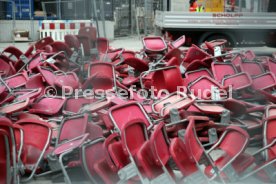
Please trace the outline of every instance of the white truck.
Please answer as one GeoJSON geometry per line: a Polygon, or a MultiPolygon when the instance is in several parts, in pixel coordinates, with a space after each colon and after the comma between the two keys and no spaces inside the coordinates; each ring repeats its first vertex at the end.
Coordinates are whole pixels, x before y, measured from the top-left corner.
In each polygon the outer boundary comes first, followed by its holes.
{"type": "MultiPolygon", "coordinates": [[[[157,10],[155,13],[155,24],[157,32],[164,35],[169,36],[173,39],[177,39],[180,35],[185,35],[187,45],[194,43],[199,45],[205,41],[217,39],[227,39],[230,46],[238,46],[255,44],[259,44],[272,46],[276,46],[276,0],[209,0],[214,3],[216,1],[223,1],[220,8],[217,7],[213,9],[208,6],[204,12],[189,12],[189,8],[187,8],[187,3],[189,4],[189,0],[167,0],[163,5],[163,11],[157,10]],[[187,9],[181,11],[181,6],[186,8],[187,9]],[[182,6],[181,1],[183,2],[183,6],[182,6]]],[[[199,0],[199,2],[207,2],[208,0],[199,0]]],[[[203,6],[207,4],[197,4],[203,6]]]]}

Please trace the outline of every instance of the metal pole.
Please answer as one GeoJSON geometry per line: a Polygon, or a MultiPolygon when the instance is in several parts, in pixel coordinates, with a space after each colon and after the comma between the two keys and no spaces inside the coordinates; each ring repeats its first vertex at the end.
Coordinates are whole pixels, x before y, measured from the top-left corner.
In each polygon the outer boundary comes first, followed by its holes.
{"type": "Polygon", "coordinates": [[[101,17],[103,29],[103,33],[105,38],[106,38],[106,34],[105,19],[105,15],[104,4],[103,0],[101,0],[101,5],[100,6],[101,8],[100,9],[101,13],[101,17]]]}
{"type": "Polygon", "coordinates": [[[166,8],[168,8],[167,4],[167,0],[163,0],[163,11],[168,11],[168,9],[166,8]]]}
{"type": "Polygon", "coordinates": [[[96,23],[97,29],[98,38],[99,36],[100,38],[99,29],[98,17],[96,5],[96,0],[93,0],[93,6],[96,23]]]}
{"type": "Polygon", "coordinates": [[[148,29],[147,24],[147,12],[148,14],[147,10],[148,12],[147,7],[147,0],[144,0],[144,34],[146,37],[147,33],[147,27],[148,29]]]}
{"type": "Polygon", "coordinates": [[[31,37],[30,35],[32,41],[33,39],[34,41],[34,21],[32,12],[33,12],[31,0],[29,0],[29,16],[31,21],[30,21],[31,35],[30,33],[31,37]]]}
{"type": "Polygon", "coordinates": [[[87,14],[86,1],[87,0],[83,0],[83,7],[84,13],[83,17],[84,15],[83,19],[86,19],[87,17],[86,12],[87,14]]]}
{"type": "MultiPolygon", "coordinates": [[[[14,33],[14,32],[16,28],[16,20],[15,22],[16,15],[15,10],[16,12],[16,6],[14,1],[10,1],[12,4],[12,9],[13,13],[12,11],[13,23],[13,35],[14,33]]],[[[15,42],[14,38],[12,38],[13,42],[13,44],[14,46],[15,42]]]]}
{"type": "Polygon", "coordinates": [[[45,4],[45,2],[42,2],[42,10],[44,15],[44,19],[47,20],[47,14],[45,4]]]}
{"type": "Polygon", "coordinates": [[[77,0],[75,0],[75,1],[74,5],[75,3],[74,10],[74,15],[76,21],[77,18],[77,7],[76,9],[77,5],[77,0]]]}
{"type": "Polygon", "coordinates": [[[58,3],[58,14],[60,21],[61,19],[61,0],[59,0],[58,3]]]}

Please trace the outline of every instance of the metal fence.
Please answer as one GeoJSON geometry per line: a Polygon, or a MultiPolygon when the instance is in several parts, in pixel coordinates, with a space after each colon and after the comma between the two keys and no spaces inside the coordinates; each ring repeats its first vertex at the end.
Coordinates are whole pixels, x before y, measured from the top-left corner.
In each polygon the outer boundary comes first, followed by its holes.
{"type": "Polygon", "coordinates": [[[45,20],[49,19],[68,20],[74,20],[89,19],[90,17],[88,14],[88,6],[87,0],[73,0],[69,1],[47,1],[41,2],[42,6],[42,9],[44,13],[44,18],[45,20]]]}
{"type": "Polygon", "coordinates": [[[14,27],[12,30],[16,30],[16,23],[20,23],[19,27],[21,28],[23,24],[15,19],[24,20],[24,29],[28,29],[30,33],[30,37],[36,37],[35,30],[38,22],[33,20],[90,20],[94,23],[98,21],[100,22],[100,27],[104,27],[106,25],[101,23],[107,21],[114,21],[114,31],[115,37],[145,34],[145,35],[153,33],[154,23],[153,24],[155,10],[161,10],[164,6],[164,0],[44,0],[38,1],[28,0],[24,0],[25,5],[30,1],[29,13],[24,13],[24,16],[19,16],[23,14],[17,12],[21,11],[21,5],[16,4],[13,9],[7,10],[8,4],[15,0],[0,0],[0,20],[10,21],[14,21],[14,27]],[[15,17],[10,15],[16,15],[15,17]]]}

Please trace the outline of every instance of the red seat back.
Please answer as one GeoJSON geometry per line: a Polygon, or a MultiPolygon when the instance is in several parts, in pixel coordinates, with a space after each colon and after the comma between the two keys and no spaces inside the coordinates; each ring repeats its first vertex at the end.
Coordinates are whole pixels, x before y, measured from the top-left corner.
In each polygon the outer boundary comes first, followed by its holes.
{"type": "Polygon", "coordinates": [[[122,131],[123,126],[130,121],[137,119],[143,120],[143,121],[147,127],[150,127],[152,124],[148,116],[143,108],[139,103],[133,102],[129,102],[121,105],[117,105],[109,109],[109,115],[113,123],[119,131],[122,131]]]}
{"type": "Polygon", "coordinates": [[[207,69],[198,69],[200,70],[195,70],[187,72],[185,74],[186,79],[188,83],[195,81],[197,79],[202,76],[207,76],[211,78],[212,78],[212,76],[211,72],[207,69]]]}
{"type": "Polygon", "coordinates": [[[224,77],[233,75],[237,73],[237,72],[234,66],[232,65],[234,64],[228,63],[219,63],[213,62],[212,65],[212,71],[215,79],[219,82],[221,82],[222,81],[224,77]]]}
{"type": "Polygon", "coordinates": [[[166,90],[171,93],[172,93],[178,90],[178,86],[179,87],[183,86],[183,82],[180,70],[178,66],[173,66],[175,67],[171,67],[165,68],[162,70],[155,71],[152,78],[152,85],[157,91],[158,92],[161,90],[166,90]]]}
{"type": "Polygon", "coordinates": [[[146,141],[141,148],[137,154],[137,159],[142,168],[143,172],[147,178],[152,179],[156,178],[158,176],[163,173],[162,167],[159,166],[161,165],[157,165],[155,161],[157,159],[152,150],[152,146],[149,141],[146,141]]]}
{"type": "Polygon", "coordinates": [[[97,41],[97,48],[99,52],[104,54],[108,51],[109,47],[109,43],[108,39],[104,38],[98,38],[97,41]]]}
{"type": "Polygon", "coordinates": [[[78,113],[81,108],[85,105],[95,102],[95,99],[91,97],[80,96],[76,97],[78,98],[74,97],[67,98],[66,102],[64,104],[63,109],[63,113],[69,114],[72,113],[78,113]]]}
{"type": "Polygon", "coordinates": [[[59,144],[65,141],[67,141],[80,136],[86,133],[88,121],[88,115],[86,114],[84,115],[77,115],[64,118],[60,127],[59,130],[58,140],[57,140],[56,144],[59,144]]]}
{"type": "Polygon", "coordinates": [[[197,172],[198,169],[195,162],[189,158],[189,156],[187,152],[186,147],[183,141],[179,138],[175,138],[171,141],[170,148],[170,152],[173,159],[179,169],[184,176],[188,176],[196,172],[197,172]]]}
{"type": "Polygon", "coordinates": [[[264,90],[274,88],[276,86],[276,82],[274,74],[270,73],[272,72],[267,72],[269,73],[266,73],[256,76],[251,79],[253,79],[253,83],[252,87],[257,90],[264,90]]]}
{"type": "Polygon", "coordinates": [[[256,62],[242,62],[241,65],[241,69],[243,72],[247,72],[249,75],[254,76],[260,75],[264,73],[264,70],[261,64],[256,62]]]}
{"type": "Polygon", "coordinates": [[[225,87],[232,86],[232,89],[236,90],[240,90],[250,87],[252,84],[252,80],[250,76],[246,73],[242,72],[243,73],[240,73],[230,76],[225,77],[222,81],[222,83],[225,87]]]}
{"type": "Polygon", "coordinates": [[[34,103],[29,111],[30,113],[34,113],[48,115],[53,115],[59,113],[62,108],[64,103],[65,103],[66,99],[62,97],[59,97],[43,96],[35,102],[34,103]]]}
{"type": "Polygon", "coordinates": [[[206,58],[211,57],[210,55],[195,45],[193,44],[188,50],[185,56],[184,61],[186,63],[191,63],[195,60],[202,60],[206,58]]]}
{"type": "Polygon", "coordinates": [[[78,39],[75,35],[65,35],[64,38],[65,42],[69,48],[73,48],[74,50],[78,50],[80,47],[80,43],[78,39]]]}
{"type": "Polygon", "coordinates": [[[90,142],[91,143],[85,144],[82,148],[82,166],[86,174],[93,183],[102,183],[102,180],[98,175],[95,170],[95,164],[100,161],[104,159],[105,155],[104,153],[103,144],[104,138],[100,138],[95,140],[90,142]]]}
{"type": "Polygon", "coordinates": [[[230,156],[230,158],[236,156],[240,154],[245,150],[249,140],[249,136],[247,132],[241,128],[236,126],[231,126],[227,127],[225,132],[221,139],[222,139],[222,141],[219,145],[219,149],[223,150],[224,152],[230,156]],[[236,146],[233,146],[234,145],[236,146]]]}
{"type": "Polygon", "coordinates": [[[211,78],[206,76],[202,76],[190,84],[189,84],[188,88],[190,92],[196,96],[201,99],[209,99],[210,101],[211,95],[212,87],[217,87],[219,89],[223,89],[223,87],[217,82],[211,78]]]}
{"type": "Polygon", "coordinates": [[[123,126],[121,135],[123,148],[125,153],[127,154],[131,154],[133,157],[137,153],[144,143],[148,138],[147,132],[146,125],[142,119],[137,118],[127,122],[124,126],[123,126]]]}
{"type": "Polygon", "coordinates": [[[186,148],[187,153],[191,161],[196,161],[196,162],[200,161],[204,153],[204,149],[198,138],[196,134],[195,126],[195,122],[198,121],[208,121],[208,118],[204,117],[191,117],[193,116],[189,117],[189,123],[186,129],[186,131],[184,137],[186,148]]]}
{"type": "MultiPolygon", "coordinates": [[[[264,146],[269,145],[272,141],[276,139],[276,120],[275,115],[271,115],[273,116],[268,117],[264,124],[264,146]]],[[[276,145],[274,144],[267,150],[266,154],[266,158],[267,162],[269,160],[275,159],[276,155],[276,145]]]]}
{"type": "Polygon", "coordinates": [[[276,75],[276,61],[272,60],[270,60],[269,59],[268,64],[269,71],[275,75],[276,75]]]}
{"type": "Polygon", "coordinates": [[[73,52],[72,51],[68,46],[68,44],[67,46],[64,42],[56,41],[52,43],[49,45],[53,48],[53,52],[58,52],[62,51],[66,53],[68,57],[69,55],[69,57],[71,56],[73,52]]]}
{"type": "Polygon", "coordinates": [[[11,173],[8,172],[11,170],[7,169],[12,167],[12,166],[11,162],[9,144],[11,144],[9,141],[9,133],[6,131],[2,129],[0,129],[0,168],[2,168],[0,174],[0,183],[8,183],[12,182],[8,180],[12,179],[8,177],[11,176],[11,173]]]}
{"type": "Polygon", "coordinates": [[[54,42],[55,41],[51,38],[53,37],[46,37],[40,40],[35,43],[35,48],[36,50],[40,50],[44,49],[45,46],[50,44],[54,42]]]}
{"type": "Polygon", "coordinates": [[[159,123],[155,128],[150,138],[150,142],[153,152],[154,157],[156,158],[155,160],[156,164],[160,166],[165,165],[168,163],[170,157],[169,148],[169,140],[166,133],[165,125],[162,121],[162,123],[159,123]]]}
{"type": "Polygon", "coordinates": [[[94,62],[96,63],[92,63],[89,67],[88,76],[90,77],[92,85],[95,90],[99,89],[104,90],[114,89],[116,85],[115,78],[114,68],[112,64],[111,63],[103,62],[94,62]]]}
{"type": "Polygon", "coordinates": [[[145,52],[150,53],[159,53],[165,51],[167,49],[167,45],[162,37],[157,36],[153,36],[151,37],[144,37],[143,40],[143,44],[145,51],[145,52]]]}
{"type": "Polygon", "coordinates": [[[52,133],[50,125],[47,123],[38,119],[26,118],[27,119],[22,119],[16,122],[16,124],[20,125],[22,127],[24,134],[24,144],[22,158],[22,162],[26,165],[34,165],[38,161],[41,154],[43,154],[43,150],[45,151],[49,146],[50,145],[50,141],[51,133],[52,133]]]}

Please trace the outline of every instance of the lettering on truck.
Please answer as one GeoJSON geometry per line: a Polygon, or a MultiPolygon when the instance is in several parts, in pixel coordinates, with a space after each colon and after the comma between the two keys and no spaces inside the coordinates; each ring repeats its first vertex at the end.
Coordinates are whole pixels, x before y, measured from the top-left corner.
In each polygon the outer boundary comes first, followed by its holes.
{"type": "Polygon", "coordinates": [[[244,15],[241,13],[234,13],[236,14],[230,13],[213,13],[213,17],[218,17],[216,18],[225,17],[241,17],[244,15]]]}

